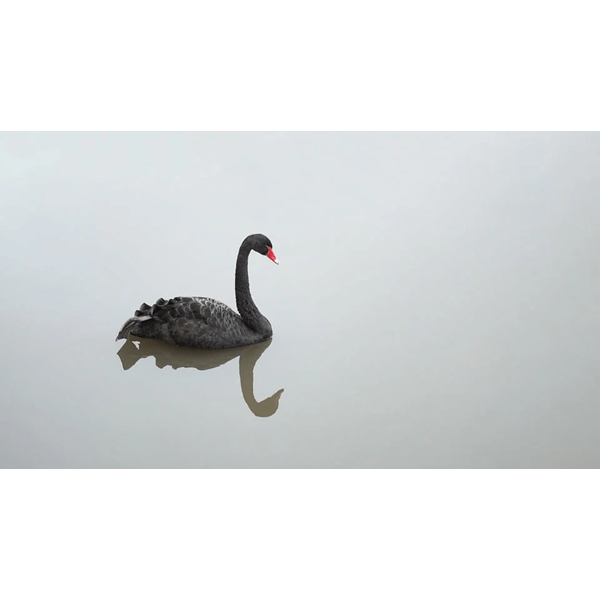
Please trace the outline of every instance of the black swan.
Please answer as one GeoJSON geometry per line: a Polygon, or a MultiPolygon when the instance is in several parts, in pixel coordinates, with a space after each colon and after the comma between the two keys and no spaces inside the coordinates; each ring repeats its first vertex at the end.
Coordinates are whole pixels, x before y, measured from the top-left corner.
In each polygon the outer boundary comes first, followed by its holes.
{"type": "Polygon", "coordinates": [[[163,340],[181,347],[209,349],[225,349],[259,343],[272,337],[271,323],[258,310],[251,297],[248,274],[248,256],[252,249],[279,264],[273,251],[271,241],[263,234],[254,234],[247,237],[241,244],[236,262],[235,281],[236,304],[239,314],[224,304],[216,300],[202,297],[176,297],[167,301],[161,298],[152,307],[144,303],[135,313],[135,316],[126,321],[116,339],[126,339],[129,333],[142,338],[163,340]]]}

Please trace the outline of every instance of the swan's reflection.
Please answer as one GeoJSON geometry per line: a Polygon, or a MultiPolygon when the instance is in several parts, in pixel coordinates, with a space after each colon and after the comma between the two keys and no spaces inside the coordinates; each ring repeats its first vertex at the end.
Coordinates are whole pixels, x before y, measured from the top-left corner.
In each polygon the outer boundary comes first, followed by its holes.
{"type": "Polygon", "coordinates": [[[239,369],[242,394],[250,410],[258,417],[269,417],[275,413],[279,405],[279,399],[284,390],[280,390],[268,398],[260,402],[256,401],[253,390],[253,372],[255,364],[273,340],[268,340],[259,344],[222,350],[207,350],[182,348],[160,341],[141,338],[130,335],[117,354],[121,360],[124,371],[130,369],[138,360],[151,356],[155,357],[157,367],[162,368],[170,365],[173,369],[184,368],[195,368],[201,370],[206,370],[218,367],[239,356],[239,369]]]}

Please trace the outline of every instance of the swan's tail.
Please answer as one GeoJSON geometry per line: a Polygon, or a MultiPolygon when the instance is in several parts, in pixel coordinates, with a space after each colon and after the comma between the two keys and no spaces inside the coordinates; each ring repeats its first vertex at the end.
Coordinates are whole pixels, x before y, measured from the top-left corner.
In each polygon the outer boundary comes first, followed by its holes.
{"type": "Polygon", "coordinates": [[[124,324],[116,337],[115,341],[122,339],[127,339],[130,330],[137,324],[138,320],[137,318],[129,318],[124,324]]]}
{"type": "Polygon", "coordinates": [[[122,339],[127,339],[129,333],[135,328],[138,323],[148,320],[152,318],[150,315],[146,315],[142,316],[136,316],[129,319],[125,322],[118,334],[115,341],[122,339]]]}

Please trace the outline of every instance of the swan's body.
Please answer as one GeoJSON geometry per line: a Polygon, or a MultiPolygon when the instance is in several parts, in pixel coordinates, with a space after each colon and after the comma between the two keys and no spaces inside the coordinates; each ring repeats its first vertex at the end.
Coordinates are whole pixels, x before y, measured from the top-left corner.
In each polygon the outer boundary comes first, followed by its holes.
{"type": "Polygon", "coordinates": [[[239,314],[221,302],[213,299],[201,297],[176,297],[168,301],[161,298],[153,305],[142,304],[133,317],[126,322],[117,336],[117,340],[126,339],[129,333],[142,338],[162,340],[182,347],[212,349],[223,349],[259,343],[272,337],[272,329],[270,323],[260,312],[254,303],[250,294],[248,274],[248,258],[250,251],[254,250],[277,262],[270,240],[261,234],[254,234],[246,238],[241,244],[237,259],[235,278],[236,302],[239,314]]]}

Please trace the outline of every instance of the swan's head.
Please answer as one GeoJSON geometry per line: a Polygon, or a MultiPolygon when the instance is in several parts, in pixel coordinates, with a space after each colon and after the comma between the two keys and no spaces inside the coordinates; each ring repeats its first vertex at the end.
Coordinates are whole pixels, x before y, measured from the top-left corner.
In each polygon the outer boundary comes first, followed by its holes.
{"type": "Polygon", "coordinates": [[[271,241],[265,235],[261,234],[254,234],[245,239],[250,243],[252,249],[261,254],[266,256],[276,264],[280,264],[279,263],[273,251],[273,245],[271,241]]]}

